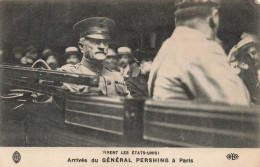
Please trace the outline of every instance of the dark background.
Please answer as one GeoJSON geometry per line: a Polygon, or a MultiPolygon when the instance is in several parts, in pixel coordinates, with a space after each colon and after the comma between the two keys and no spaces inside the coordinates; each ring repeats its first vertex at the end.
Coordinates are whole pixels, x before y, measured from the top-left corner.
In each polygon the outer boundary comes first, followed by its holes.
{"type": "MultiPolygon", "coordinates": [[[[80,0],[70,0],[42,1],[38,0],[30,1],[0,1],[0,23],[1,27],[0,32],[0,47],[5,53],[5,59],[10,59],[12,48],[16,46],[20,46],[24,48],[32,44],[38,48],[40,54],[43,48],[48,47],[55,51],[60,58],[63,56],[65,48],[72,45],[77,46],[78,39],[76,35],[72,33],[72,28],[75,23],[83,19],[94,16],[105,16],[114,19],[118,29],[114,32],[115,41],[112,46],[115,48],[124,45],[131,47],[133,49],[144,49],[149,46],[149,37],[152,32],[156,32],[156,49],[160,48],[163,41],[170,36],[174,29],[174,0],[88,0],[84,1],[80,0]]],[[[233,45],[237,43],[243,31],[251,32],[256,34],[259,29],[258,21],[260,14],[259,5],[257,6],[253,0],[223,0],[221,7],[221,24],[219,36],[223,42],[225,50],[228,51],[233,45]]]]}

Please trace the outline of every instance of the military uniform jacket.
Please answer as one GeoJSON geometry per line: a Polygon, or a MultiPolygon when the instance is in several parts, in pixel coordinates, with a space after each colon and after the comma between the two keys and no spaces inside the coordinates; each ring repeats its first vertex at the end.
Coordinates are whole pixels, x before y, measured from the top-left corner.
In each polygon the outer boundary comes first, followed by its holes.
{"type": "Polygon", "coordinates": [[[124,96],[128,94],[128,93],[124,80],[123,76],[118,72],[103,68],[102,64],[97,64],[85,58],[83,58],[81,62],[75,65],[68,64],[63,66],[57,70],[68,72],[83,74],[90,75],[98,75],[100,76],[99,81],[99,85],[98,87],[94,87],[82,85],[79,85],[66,83],[65,82],[63,86],[70,90],[71,92],[75,92],[81,94],[95,95],[116,96],[124,96]]]}
{"type": "Polygon", "coordinates": [[[248,91],[242,81],[232,70],[228,62],[227,57],[222,47],[217,42],[210,40],[203,34],[200,31],[186,27],[177,27],[170,38],[165,41],[157,55],[152,65],[148,83],[148,89],[151,96],[155,99],[173,99],[194,100],[206,102],[215,102],[242,105],[248,105],[250,100],[248,91]]]}

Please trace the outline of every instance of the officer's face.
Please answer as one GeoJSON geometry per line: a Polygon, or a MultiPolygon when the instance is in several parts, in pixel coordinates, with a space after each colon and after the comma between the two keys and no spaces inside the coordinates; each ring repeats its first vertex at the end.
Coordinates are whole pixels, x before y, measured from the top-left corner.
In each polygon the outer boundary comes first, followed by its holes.
{"type": "Polygon", "coordinates": [[[75,64],[79,63],[79,59],[78,59],[77,55],[69,55],[69,56],[66,61],[67,64],[71,64],[75,65],[75,64]]]}
{"type": "Polygon", "coordinates": [[[121,55],[119,59],[119,63],[118,61],[119,65],[120,66],[124,68],[128,65],[129,61],[129,56],[127,55],[121,55]]]}
{"type": "Polygon", "coordinates": [[[86,39],[82,40],[81,41],[82,46],[79,46],[81,50],[81,51],[86,58],[94,60],[104,61],[106,58],[107,53],[109,45],[109,40],[104,39],[100,39],[84,38],[86,39]]]}

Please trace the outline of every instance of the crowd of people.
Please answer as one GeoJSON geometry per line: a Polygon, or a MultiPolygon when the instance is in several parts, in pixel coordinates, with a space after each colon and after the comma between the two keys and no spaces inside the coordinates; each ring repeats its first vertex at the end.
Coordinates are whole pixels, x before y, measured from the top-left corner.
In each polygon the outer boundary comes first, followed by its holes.
{"type": "Polygon", "coordinates": [[[235,73],[236,74],[242,79],[248,90],[251,97],[251,101],[254,103],[259,103],[259,98],[260,88],[259,84],[260,80],[260,60],[259,47],[259,43],[255,37],[254,35],[245,33],[241,35],[241,39],[230,51],[228,55],[229,62],[235,73]]]}
{"type": "Polygon", "coordinates": [[[13,48],[13,56],[16,64],[27,65],[32,65],[37,59],[41,58],[49,65],[52,70],[71,72],[100,76],[99,88],[65,83],[63,86],[73,92],[84,94],[114,96],[122,96],[132,98],[149,98],[164,100],[170,99],[193,100],[207,102],[214,102],[241,105],[249,105],[250,103],[259,104],[260,59],[259,48],[259,43],[256,36],[248,33],[243,34],[240,41],[231,49],[228,55],[225,53],[217,36],[220,19],[217,0],[200,0],[183,0],[178,6],[175,15],[175,21],[176,27],[172,35],[163,44],[158,53],[154,50],[142,51],[132,51],[128,46],[122,46],[116,49],[109,48],[109,43],[111,39],[111,29],[115,27],[115,22],[109,18],[101,17],[94,17],[83,20],[75,24],[73,29],[79,36],[79,42],[77,47],[71,46],[64,51],[64,55],[66,64],[62,66],[59,65],[58,60],[55,54],[51,49],[47,48],[43,50],[41,56],[39,56],[34,46],[29,46],[24,55],[20,47],[13,48]]]}

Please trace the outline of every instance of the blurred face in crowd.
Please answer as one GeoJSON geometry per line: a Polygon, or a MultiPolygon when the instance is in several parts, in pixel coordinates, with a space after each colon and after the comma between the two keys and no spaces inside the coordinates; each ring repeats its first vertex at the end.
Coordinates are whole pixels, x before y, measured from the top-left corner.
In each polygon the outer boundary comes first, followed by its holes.
{"type": "Polygon", "coordinates": [[[257,61],[259,61],[260,59],[259,53],[258,49],[254,46],[252,46],[247,49],[247,54],[253,59],[257,61]]]}
{"type": "Polygon", "coordinates": [[[14,55],[15,60],[20,60],[23,56],[22,57],[22,52],[15,52],[14,55]]]}
{"type": "Polygon", "coordinates": [[[140,66],[140,70],[141,74],[145,75],[149,75],[152,64],[152,60],[150,59],[144,59],[143,61],[142,59],[140,66]]]}
{"type": "Polygon", "coordinates": [[[37,59],[38,55],[37,52],[32,52],[31,55],[32,59],[37,59]]]}
{"type": "Polygon", "coordinates": [[[127,67],[127,66],[129,63],[129,55],[121,55],[118,62],[120,67],[124,67],[123,68],[127,67]]]}
{"type": "Polygon", "coordinates": [[[254,65],[258,64],[259,60],[259,52],[257,48],[253,45],[254,46],[251,46],[241,51],[241,58],[239,60],[239,66],[240,68],[245,70],[250,69],[255,69],[251,67],[254,67],[254,65]]]}
{"type": "Polygon", "coordinates": [[[58,63],[56,57],[53,55],[49,55],[51,56],[48,56],[47,60],[46,58],[46,62],[51,68],[52,69],[56,69],[58,65],[58,63]]]}
{"type": "Polygon", "coordinates": [[[105,67],[111,70],[117,70],[117,64],[118,62],[116,57],[114,56],[108,56],[104,62],[105,63],[103,63],[105,67]]]}
{"type": "Polygon", "coordinates": [[[78,63],[79,63],[79,59],[78,59],[77,55],[69,55],[67,59],[66,58],[66,63],[69,64],[73,64],[74,65],[78,63]]]}
{"type": "Polygon", "coordinates": [[[25,56],[30,59],[34,59],[33,60],[37,59],[38,56],[37,52],[27,52],[25,56]]]}
{"type": "Polygon", "coordinates": [[[109,40],[105,39],[95,39],[89,38],[83,37],[85,38],[81,38],[79,43],[79,47],[85,58],[92,60],[104,61],[106,59],[107,55],[107,53],[109,45],[109,40]]]}

